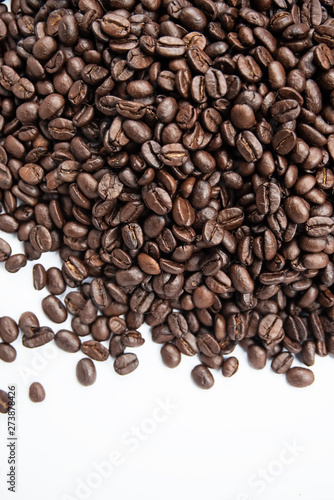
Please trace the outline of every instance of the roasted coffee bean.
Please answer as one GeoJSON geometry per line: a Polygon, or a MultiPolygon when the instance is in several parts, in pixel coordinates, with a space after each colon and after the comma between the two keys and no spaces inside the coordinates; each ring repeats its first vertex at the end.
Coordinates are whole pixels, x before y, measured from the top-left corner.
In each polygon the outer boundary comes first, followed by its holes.
{"type": "Polygon", "coordinates": [[[210,389],[214,384],[214,378],[209,370],[206,366],[201,364],[202,365],[198,365],[192,370],[191,375],[193,380],[196,385],[202,389],[210,389]]]}
{"type": "Polygon", "coordinates": [[[229,357],[224,360],[222,367],[222,373],[224,377],[229,378],[235,374],[238,371],[239,363],[236,357],[229,357]]]}
{"type": "Polygon", "coordinates": [[[178,366],[180,364],[181,360],[181,354],[177,347],[170,343],[166,343],[161,349],[161,357],[163,362],[166,366],[170,368],[174,368],[178,366]]]}
{"type": "Polygon", "coordinates": [[[145,340],[138,331],[134,330],[124,332],[121,336],[121,340],[122,344],[126,347],[138,347],[144,344],[145,340]]]}
{"type": "Polygon", "coordinates": [[[6,241],[1,238],[0,239],[0,262],[5,262],[11,255],[12,251],[10,246],[6,241]]]}
{"type": "Polygon", "coordinates": [[[5,343],[0,343],[0,359],[5,362],[10,363],[14,361],[15,361],[17,355],[16,350],[14,347],[9,344],[5,343]]]}
{"type": "Polygon", "coordinates": [[[19,335],[19,331],[18,326],[15,321],[11,318],[7,316],[4,316],[0,318],[0,336],[2,341],[9,344],[15,341],[19,335]]]}
{"type": "Polygon", "coordinates": [[[66,309],[64,305],[58,298],[53,295],[49,295],[42,300],[42,308],[45,314],[55,323],[61,323],[66,321],[68,314],[66,309]]]}
{"type": "Polygon", "coordinates": [[[65,292],[66,286],[61,271],[57,268],[56,267],[52,267],[47,270],[46,275],[46,286],[50,294],[56,295],[60,295],[65,292]]]}
{"type": "Polygon", "coordinates": [[[32,402],[37,403],[42,402],[45,398],[45,392],[44,388],[40,383],[36,382],[35,382],[30,385],[29,390],[29,397],[32,402]]]}
{"type": "Polygon", "coordinates": [[[67,352],[73,353],[79,351],[81,343],[80,339],[72,332],[68,330],[59,330],[55,335],[54,340],[57,346],[61,349],[67,352]]]}
{"type": "Polygon", "coordinates": [[[281,341],[283,337],[283,324],[282,319],[278,316],[274,314],[268,314],[262,318],[259,324],[258,331],[259,337],[265,342],[267,346],[273,345],[281,341]]]}
{"type": "Polygon", "coordinates": [[[22,342],[24,346],[30,348],[34,348],[39,347],[53,340],[54,336],[54,332],[49,327],[41,327],[37,327],[33,328],[33,335],[23,335],[22,342]]]}
{"type": "Polygon", "coordinates": [[[265,349],[257,345],[254,344],[249,346],[247,352],[248,356],[248,360],[250,364],[254,369],[259,370],[264,368],[266,364],[267,357],[265,349]]]}
{"type": "Polygon", "coordinates": [[[8,393],[2,390],[0,390],[0,413],[6,414],[7,412],[8,414],[9,406],[9,398],[8,393]]]}
{"type": "Polygon", "coordinates": [[[109,356],[109,351],[99,342],[95,340],[89,340],[91,341],[86,341],[81,344],[81,350],[84,354],[97,361],[105,361],[109,356]]]}
{"type": "Polygon", "coordinates": [[[83,358],[77,363],[76,370],[76,375],[78,380],[81,385],[85,386],[89,386],[95,383],[97,375],[95,366],[92,360],[88,358],[83,358]]]}
{"type": "Polygon", "coordinates": [[[203,354],[207,356],[212,357],[219,354],[220,350],[220,347],[218,343],[214,338],[214,337],[209,334],[201,334],[197,339],[197,344],[199,349],[203,354]]]}
{"type": "Polygon", "coordinates": [[[21,331],[22,331],[26,338],[33,337],[35,328],[39,328],[40,326],[38,319],[34,313],[30,312],[24,312],[26,313],[22,313],[19,319],[18,325],[21,331]]]}
{"type": "Polygon", "coordinates": [[[278,354],[273,358],[272,364],[271,362],[271,367],[275,373],[279,374],[286,373],[290,368],[293,362],[293,357],[291,353],[287,352],[283,352],[278,354]]]}
{"type": "Polygon", "coordinates": [[[184,317],[180,314],[178,313],[173,313],[168,315],[167,320],[170,331],[172,332],[174,336],[180,338],[185,336],[188,332],[188,326],[187,322],[184,317]]]}
{"type": "Polygon", "coordinates": [[[117,356],[114,362],[114,368],[116,372],[120,375],[126,375],[132,372],[138,367],[139,363],[138,359],[136,355],[131,353],[126,353],[128,354],[121,354],[117,356]]]}
{"type": "Polygon", "coordinates": [[[290,368],[286,373],[287,380],[289,384],[295,387],[302,388],[306,387],[310,385],[314,382],[314,375],[312,371],[306,368],[294,367],[295,368],[290,368]]]}

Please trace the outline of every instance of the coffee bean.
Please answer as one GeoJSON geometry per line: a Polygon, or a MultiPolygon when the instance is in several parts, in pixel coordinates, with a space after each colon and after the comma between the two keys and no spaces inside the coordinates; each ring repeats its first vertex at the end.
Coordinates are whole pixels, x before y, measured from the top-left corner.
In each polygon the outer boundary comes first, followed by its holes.
{"type": "Polygon", "coordinates": [[[295,368],[290,368],[286,373],[287,380],[289,384],[295,387],[302,388],[306,387],[310,385],[314,382],[314,375],[312,371],[306,368],[294,367],[295,368]]]}
{"type": "Polygon", "coordinates": [[[251,366],[257,370],[263,369],[265,367],[267,358],[266,351],[261,347],[254,344],[250,346],[249,345],[247,352],[248,356],[248,360],[251,366]]]}
{"type": "Polygon", "coordinates": [[[95,383],[97,374],[96,373],[96,369],[94,364],[92,360],[88,358],[83,358],[77,363],[76,370],[76,375],[78,380],[81,385],[85,386],[89,386],[95,383]]]}
{"type": "Polygon", "coordinates": [[[222,367],[222,372],[223,376],[228,378],[232,376],[238,371],[239,363],[236,357],[229,357],[224,360],[222,367]]]}
{"type": "Polygon", "coordinates": [[[0,413],[6,414],[7,412],[8,414],[9,406],[9,398],[8,393],[2,390],[0,390],[0,413]]]}
{"type": "Polygon", "coordinates": [[[121,340],[122,344],[126,347],[138,347],[144,344],[145,340],[146,339],[143,339],[139,331],[132,330],[124,332],[121,336],[121,340]]]}
{"type": "Polygon", "coordinates": [[[6,241],[1,238],[0,239],[0,262],[4,262],[11,256],[12,250],[10,246],[6,241]]]}
{"type": "Polygon", "coordinates": [[[89,340],[91,341],[86,341],[81,344],[81,350],[84,354],[97,361],[105,361],[109,356],[109,351],[99,342],[95,340],[89,340]]]}
{"type": "Polygon", "coordinates": [[[68,330],[59,330],[55,335],[54,339],[57,346],[61,349],[67,352],[73,353],[79,351],[81,343],[79,338],[72,332],[68,330]]]}
{"type": "Polygon", "coordinates": [[[0,359],[5,362],[10,363],[14,361],[15,361],[17,355],[16,350],[14,347],[9,344],[4,343],[0,343],[0,359]]]}
{"type": "Polygon", "coordinates": [[[170,368],[174,368],[178,366],[180,364],[181,360],[181,356],[180,352],[177,347],[170,343],[165,343],[161,349],[161,356],[162,360],[166,366],[170,368]]]}
{"type": "Polygon", "coordinates": [[[7,316],[4,316],[0,318],[0,336],[3,342],[10,344],[16,340],[19,334],[19,331],[18,326],[15,321],[11,318],[7,316]]]}
{"type": "Polygon", "coordinates": [[[43,265],[41,264],[35,264],[33,268],[33,284],[35,289],[37,290],[41,290],[46,286],[47,278],[47,274],[45,269],[43,265]]]}
{"type": "Polygon", "coordinates": [[[283,328],[282,330],[283,324],[282,319],[278,316],[274,314],[268,314],[260,321],[258,329],[258,333],[261,339],[269,346],[277,343],[281,341],[283,337],[283,328]]]}
{"type": "Polygon", "coordinates": [[[209,370],[206,366],[201,364],[202,365],[198,365],[192,370],[191,375],[193,380],[196,385],[202,389],[206,390],[211,388],[214,384],[214,378],[209,370]]]}
{"type": "Polygon", "coordinates": [[[114,364],[114,368],[116,372],[120,375],[126,375],[132,372],[138,367],[139,363],[138,359],[136,355],[131,353],[126,353],[128,354],[120,354],[120,355],[116,357],[114,364]]]}
{"type": "Polygon", "coordinates": [[[64,322],[67,318],[67,311],[64,305],[58,298],[53,295],[49,295],[42,300],[42,308],[45,314],[55,323],[60,323],[64,322]]]}
{"type": "Polygon", "coordinates": [[[39,347],[53,340],[54,336],[54,332],[48,327],[38,327],[33,327],[33,335],[29,332],[28,336],[25,334],[22,339],[23,346],[30,348],[34,348],[39,347]]]}
{"type": "Polygon", "coordinates": [[[29,397],[32,402],[37,403],[42,402],[45,398],[45,392],[44,388],[40,383],[36,382],[35,382],[30,385],[29,390],[29,397]]]}
{"type": "Polygon", "coordinates": [[[18,325],[21,331],[22,331],[26,338],[33,337],[35,328],[39,328],[40,326],[38,319],[34,313],[30,312],[24,312],[26,313],[22,313],[19,319],[18,325]]]}

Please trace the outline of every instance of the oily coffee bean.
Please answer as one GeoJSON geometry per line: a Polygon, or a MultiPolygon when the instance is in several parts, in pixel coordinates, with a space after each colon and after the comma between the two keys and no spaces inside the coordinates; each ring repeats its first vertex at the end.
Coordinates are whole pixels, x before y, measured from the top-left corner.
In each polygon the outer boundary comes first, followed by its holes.
{"type": "Polygon", "coordinates": [[[45,398],[45,390],[43,386],[39,383],[35,382],[30,385],[29,390],[29,397],[32,402],[37,403],[42,402],[45,398]]]}

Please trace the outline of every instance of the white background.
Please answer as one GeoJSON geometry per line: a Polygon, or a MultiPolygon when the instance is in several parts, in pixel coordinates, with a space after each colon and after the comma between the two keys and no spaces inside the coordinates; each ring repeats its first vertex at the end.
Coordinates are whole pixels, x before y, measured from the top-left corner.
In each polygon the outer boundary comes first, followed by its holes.
{"type": "MultiPolygon", "coordinates": [[[[65,500],[82,499],[103,500],[115,498],[122,500],[269,500],[333,500],[334,399],[333,394],[333,358],[317,359],[315,369],[316,381],[310,388],[299,390],[288,386],[283,376],[275,375],[268,366],[259,373],[249,367],[244,352],[236,349],[241,364],[238,374],[231,379],[224,379],[218,371],[214,388],[207,392],[194,387],[189,374],[197,359],[184,357],[180,366],[174,370],[167,369],[160,360],[160,347],[151,341],[148,329],[142,328],[146,343],[137,352],[140,362],[138,369],[127,377],[120,377],[114,372],[111,358],[104,363],[96,363],[98,373],[97,382],[89,388],[81,387],[75,377],[75,365],[83,354],[69,354],[57,349],[53,343],[35,350],[23,349],[20,336],[14,345],[18,353],[16,362],[9,365],[0,361],[0,388],[6,390],[9,385],[17,384],[17,493],[7,492],[7,415],[0,415],[0,498],[22,500],[65,500]],[[46,400],[40,404],[33,404],[28,397],[29,384],[40,381],[46,389],[46,400]]],[[[22,311],[31,310],[38,314],[41,324],[57,328],[43,314],[39,303],[48,291],[34,291],[32,284],[32,262],[15,275],[8,274],[0,263],[0,316],[9,315],[18,320],[22,311]]],[[[46,267],[59,264],[57,255],[45,255],[41,261],[46,267]]],[[[0,235],[11,242],[14,252],[23,251],[20,243],[7,235],[0,235]]]]}

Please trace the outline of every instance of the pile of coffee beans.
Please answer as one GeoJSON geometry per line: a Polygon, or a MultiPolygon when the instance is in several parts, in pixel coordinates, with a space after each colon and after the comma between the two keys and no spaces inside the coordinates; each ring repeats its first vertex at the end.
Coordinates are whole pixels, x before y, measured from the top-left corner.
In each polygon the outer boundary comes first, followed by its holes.
{"type": "Polygon", "coordinates": [[[286,373],[288,383],[300,388],[313,383],[314,375],[307,367],[291,367],[295,358],[311,367],[316,357],[334,353],[334,232],[333,199],[334,175],[334,0],[77,0],[12,0],[11,13],[2,3],[0,7],[0,200],[3,212],[0,216],[0,231],[17,234],[25,253],[12,255],[9,244],[0,239],[0,258],[8,272],[15,272],[45,252],[58,252],[63,262],[62,269],[34,265],[33,286],[50,294],[41,301],[44,312],[54,323],[61,324],[72,314],[72,330],[55,331],[42,325],[31,311],[23,314],[18,325],[8,317],[0,319],[0,358],[6,362],[15,360],[14,341],[22,330],[22,344],[32,349],[54,340],[58,347],[68,352],[82,351],[86,357],[77,364],[76,375],[83,385],[91,385],[97,377],[94,362],[114,358],[114,370],[124,376],[138,367],[138,358],[131,350],[145,343],[138,329],[145,323],[152,328],[152,340],[162,345],[162,362],[174,369],[183,357],[199,355],[200,363],[192,372],[193,381],[205,390],[215,384],[210,368],[230,377],[238,370],[238,359],[230,355],[239,343],[247,351],[250,365],[261,370],[269,360],[275,373],[286,373]],[[70,289],[63,301],[58,297],[70,289]]]}

